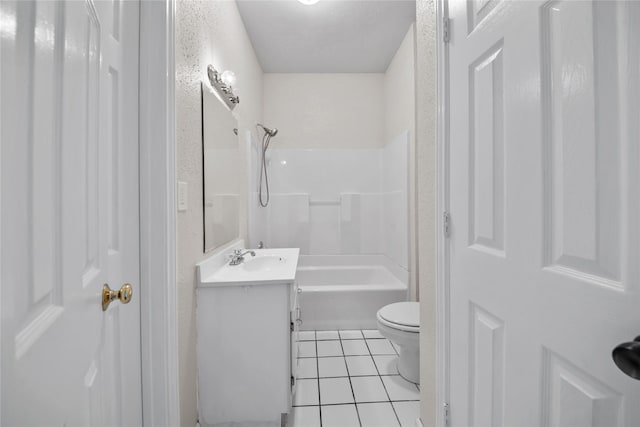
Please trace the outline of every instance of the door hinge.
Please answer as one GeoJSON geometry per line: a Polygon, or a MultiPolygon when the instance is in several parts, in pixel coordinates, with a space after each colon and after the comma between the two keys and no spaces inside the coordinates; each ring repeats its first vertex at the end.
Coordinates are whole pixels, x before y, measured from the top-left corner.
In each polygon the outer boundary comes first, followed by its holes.
{"type": "Polygon", "coordinates": [[[444,213],[443,211],[443,229],[445,237],[450,237],[451,227],[451,217],[449,213],[450,212],[445,211],[444,213]]]}
{"type": "Polygon", "coordinates": [[[291,383],[291,387],[293,387],[295,384],[295,380],[294,376],[291,376],[290,379],[291,383]]]}
{"type": "Polygon", "coordinates": [[[294,323],[292,320],[290,323],[290,332],[294,332],[294,323]]]}
{"type": "Polygon", "coordinates": [[[449,426],[450,420],[450,408],[448,403],[444,403],[443,406],[443,418],[444,426],[447,427],[449,426]]]}
{"type": "Polygon", "coordinates": [[[450,40],[450,20],[448,17],[444,17],[443,20],[443,43],[447,44],[450,40]]]}

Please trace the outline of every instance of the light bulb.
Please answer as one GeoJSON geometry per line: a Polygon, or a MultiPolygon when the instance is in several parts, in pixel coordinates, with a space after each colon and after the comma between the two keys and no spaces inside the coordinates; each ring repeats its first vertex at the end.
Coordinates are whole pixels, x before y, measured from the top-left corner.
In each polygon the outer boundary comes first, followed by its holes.
{"type": "Polygon", "coordinates": [[[227,86],[230,87],[234,86],[236,82],[236,77],[235,75],[232,71],[228,70],[222,73],[221,78],[222,82],[227,86]]]}
{"type": "Polygon", "coordinates": [[[318,3],[319,0],[297,0],[301,3],[305,5],[312,5],[318,3]]]}

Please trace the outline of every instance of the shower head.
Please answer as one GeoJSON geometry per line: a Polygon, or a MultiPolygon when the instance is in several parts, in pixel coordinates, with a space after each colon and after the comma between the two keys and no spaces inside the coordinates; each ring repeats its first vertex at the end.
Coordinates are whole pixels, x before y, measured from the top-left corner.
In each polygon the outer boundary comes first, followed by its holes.
{"type": "Polygon", "coordinates": [[[258,123],[257,125],[261,127],[270,137],[274,137],[277,134],[278,130],[279,129],[273,128],[273,129],[266,127],[263,125],[258,123]]]}

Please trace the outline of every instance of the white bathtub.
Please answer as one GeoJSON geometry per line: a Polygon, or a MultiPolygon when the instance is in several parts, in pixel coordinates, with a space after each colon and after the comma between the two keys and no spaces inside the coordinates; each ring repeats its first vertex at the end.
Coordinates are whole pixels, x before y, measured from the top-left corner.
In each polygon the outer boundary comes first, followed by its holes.
{"type": "Polygon", "coordinates": [[[296,279],[300,290],[299,301],[302,322],[300,330],[368,329],[376,329],[376,313],[382,306],[395,302],[408,300],[408,273],[385,256],[371,256],[347,255],[331,256],[301,255],[299,261],[296,279]]]}

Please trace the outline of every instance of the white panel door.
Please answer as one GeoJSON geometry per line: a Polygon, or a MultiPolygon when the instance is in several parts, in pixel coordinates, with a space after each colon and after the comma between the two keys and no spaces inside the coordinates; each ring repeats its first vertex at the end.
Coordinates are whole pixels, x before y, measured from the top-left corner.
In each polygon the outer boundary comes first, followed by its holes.
{"type": "Polygon", "coordinates": [[[452,223],[450,246],[450,400],[452,425],[485,427],[546,426],[640,426],[640,382],[624,374],[615,365],[610,354],[616,345],[633,340],[640,332],[640,2],[524,1],[447,1],[451,23],[449,76],[450,104],[450,207],[452,223]]]}
{"type": "Polygon", "coordinates": [[[1,303],[2,317],[1,424],[5,426],[138,426],[142,424],[141,404],[138,177],[138,65],[139,4],[134,1],[85,1],[3,1],[0,6],[2,118],[1,173],[1,303]],[[106,312],[101,309],[101,292],[104,283],[117,290],[127,281],[133,286],[133,299],[127,306],[114,301],[106,312]]]}

